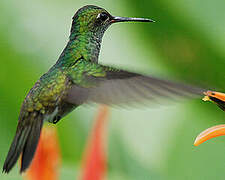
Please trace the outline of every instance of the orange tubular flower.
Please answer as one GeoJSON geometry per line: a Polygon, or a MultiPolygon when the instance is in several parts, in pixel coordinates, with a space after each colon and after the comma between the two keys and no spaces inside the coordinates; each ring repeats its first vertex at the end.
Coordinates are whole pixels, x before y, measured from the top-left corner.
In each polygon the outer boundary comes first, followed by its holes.
{"type": "Polygon", "coordinates": [[[206,141],[210,139],[218,136],[222,136],[225,135],[225,124],[223,124],[221,125],[214,126],[212,127],[207,129],[201,133],[199,134],[195,140],[194,145],[197,146],[206,141]]]}
{"type": "MultiPolygon", "coordinates": [[[[222,136],[225,135],[225,125],[218,125],[207,129],[198,135],[196,139],[195,140],[194,145],[197,146],[206,141],[210,139],[218,136],[222,136]]],[[[203,99],[205,101],[210,101],[214,103],[220,108],[224,111],[225,111],[225,94],[223,93],[212,91],[208,91],[203,93],[206,95],[203,99]]]]}
{"type": "Polygon", "coordinates": [[[105,139],[106,135],[105,130],[105,124],[109,114],[108,111],[108,107],[103,105],[100,109],[96,118],[94,127],[91,133],[90,133],[88,141],[83,158],[83,163],[81,175],[80,180],[101,180],[105,179],[106,173],[107,164],[106,159],[105,145],[106,145],[105,139]]]}
{"type": "Polygon", "coordinates": [[[42,130],[41,136],[40,139],[36,153],[31,165],[26,174],[26,179],[29,180],[57,180],[59,176],[60,153],[56,129],[56,128],[48,126],[45,126],[42,130]]]}

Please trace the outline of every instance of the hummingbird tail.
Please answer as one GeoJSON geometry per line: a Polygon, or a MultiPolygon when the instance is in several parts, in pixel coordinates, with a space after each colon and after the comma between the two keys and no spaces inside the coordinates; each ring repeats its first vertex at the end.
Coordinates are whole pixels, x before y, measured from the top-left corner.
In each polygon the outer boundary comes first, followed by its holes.
{"type": "Polygon", "coordinates": [[[22,153],[21,166],[20,173],[24,172],[29,166],[34,156],[40,136],[41,131],[43,124],[43,118],[40,114],[34,119],[28,121],[31,123],[23,125],[23,127],[22,128],[19,122],[18,126],[17,131],[12,143],[4,164],[3,168],[3,172],[7,173],[10,171],[17,161],[21,153],[22,153]]]}

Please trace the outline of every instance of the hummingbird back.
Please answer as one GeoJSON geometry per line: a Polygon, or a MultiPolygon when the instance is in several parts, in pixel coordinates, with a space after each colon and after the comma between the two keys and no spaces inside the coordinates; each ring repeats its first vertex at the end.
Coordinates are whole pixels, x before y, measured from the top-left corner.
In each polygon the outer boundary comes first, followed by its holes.
{"type": "Polygon", "coordinates": [[[43,124],[44,121],[54,122],[58,122],[61,118],[74,109],[75,105],[70,104],[63,101],[66,91],[70,86],[68,78],[57,68],[52,68],[38,80],[34,86],[30,91],[26,97],[23,103],[20,113],[19,120],[15,136],[12,143],[6,159],[4,164],[3,171],[9,172],[14,165],[18,159],[20,154],[22,153],[21,173],[29,166],[29,165],[34,155],[38,142],[43,124]]]}

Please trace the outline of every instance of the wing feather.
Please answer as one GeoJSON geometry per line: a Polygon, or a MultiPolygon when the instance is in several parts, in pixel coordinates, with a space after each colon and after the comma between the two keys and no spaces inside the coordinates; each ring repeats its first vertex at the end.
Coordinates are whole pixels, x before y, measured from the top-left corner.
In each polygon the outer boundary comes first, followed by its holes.
{"type": "Polygon", "coordinates": [[[121,70],[96,64],[96,66],[100,66],[104,71],[105,76],[103,77],[102,75],[99,77],[90,73],[86,77],[85,81],[93,86],[87,87],[79,87],[83,93],[79,93],[76,91],[74,91],[80,85],[74,84],[76,88],[72,88],[69,93],[68,100],[71,103],[76,103],[75,100],[79,99],[78,94],[85,94],[85,98],[82,103],[92,102],[110,105],[130,104],[135,103],[140,103],[147,100],[154,103],[159,102],[160,103],[162,99],[170,99],[174,100],[181,97],[195,97],[202,96],[202,94],[205,90],[203,89],[187,85],[180,83],[173,82],[139,74],[121,70]]]}

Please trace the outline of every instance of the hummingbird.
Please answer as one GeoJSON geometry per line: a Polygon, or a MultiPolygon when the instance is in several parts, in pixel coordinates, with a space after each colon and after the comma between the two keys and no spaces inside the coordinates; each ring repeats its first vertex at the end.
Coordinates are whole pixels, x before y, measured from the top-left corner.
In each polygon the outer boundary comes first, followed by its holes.
{"type": "Polygon", "coordinates": [[[147,100],[154,102],[161,98],[176,97],[202,94],[202,89],[153,77],[99,64],[98,61],[103,35],[110,25],[120,22],[155,22],[151,19],[141,18],[119,17],[113,16],[104,9],[93,5],[88,5],[79,9],[72,18],[72,25],[68,42],[55,64],[51,67],[47,73],[43,74],[30,90],[25,99],[21,107],[16,133],[3,166],[3,172],[8,173],[13,167],[17,161],[20,155],[22,155],[20,173],[24,172],[29,166],[34,156],[37,146],[44,121],[56,124],[61,119],[77,107],[85,103],[97,103],[109,105],[117,105],[141,102],[147,100]]]}

